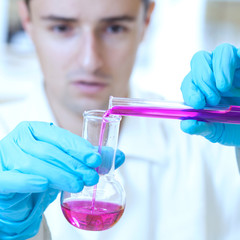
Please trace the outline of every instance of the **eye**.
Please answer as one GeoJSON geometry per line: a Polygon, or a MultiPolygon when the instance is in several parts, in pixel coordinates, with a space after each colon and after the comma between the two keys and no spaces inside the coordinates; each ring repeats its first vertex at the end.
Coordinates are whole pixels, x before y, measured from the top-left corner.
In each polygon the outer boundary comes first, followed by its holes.
{"type": "Polygon", "coordinates": [[[71,27],[65,24],[58,24],[60,25],[56,25],[51,28],[52,31],[58,33],[66,33],[71,31],[73,29],[71,27]]]}
{"type": "Polygon", "coordinates": [[[115,24],[115,25],[108,26],[106,30],[108,33],[121,33],[126,31],[127,30],[126,27],[119,25],[115,24]]]}

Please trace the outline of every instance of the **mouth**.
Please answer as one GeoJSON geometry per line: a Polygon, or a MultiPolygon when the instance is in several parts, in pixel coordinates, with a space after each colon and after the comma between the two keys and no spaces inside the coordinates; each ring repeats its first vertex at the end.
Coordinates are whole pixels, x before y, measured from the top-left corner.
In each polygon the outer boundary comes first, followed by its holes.
{"type": "Polygon", "coordinates": [[[104,90],[108,85],[109,84],[100,81],[88,80],[79,80],[71,82],[72,87],[73,86],[75,90],[79,91],[84,94],[95,94],[104,90]]]}

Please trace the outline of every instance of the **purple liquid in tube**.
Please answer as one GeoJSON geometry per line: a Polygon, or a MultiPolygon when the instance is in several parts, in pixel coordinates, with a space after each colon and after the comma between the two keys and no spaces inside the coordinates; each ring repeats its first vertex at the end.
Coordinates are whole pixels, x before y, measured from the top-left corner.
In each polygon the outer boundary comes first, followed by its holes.
{"type": "Polygon", "coordinates": [[[155,118],[179,119],[182,120],[192,119],[200,121],[209,122],[216,122],[234,124],[240,124],[240,106],[232,106],[223,109],[219,108],[213,109],[207,109],[177,108],[153,107],[137,106],[114,106],[108,110],[104,115],[106,117],[112,114],[124,116],[148,117],[155,118]]]}

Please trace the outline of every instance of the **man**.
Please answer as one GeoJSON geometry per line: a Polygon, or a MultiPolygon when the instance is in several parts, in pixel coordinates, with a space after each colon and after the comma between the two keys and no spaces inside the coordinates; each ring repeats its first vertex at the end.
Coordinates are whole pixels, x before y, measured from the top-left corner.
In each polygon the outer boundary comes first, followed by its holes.
{"type": "MultiPolygon", "coordinates": [[[[91,232],[79,230],[66,222],[60,209],[59,200],[52,203],[45,212],[46,219],[53,239],[136,239],[140,240],[155,239],[201,240],[206,239],[238,239],[240,232],[239,227],[240,215],[236,210],[240,200],[234,149],[223,149],[218,146],[213,146],[203,139],[188,136],[181,133],[176,121],[140,118],[125,118],[122,124],[119,141],[119,146],[126,154],[127,163],[121,168],[119,178],[124,184],[127,195],[127,204],[123,216],[117,224],[109,230],[101,232],[91,232]],[[228,172],[225,171],[225,163],[228,159],[228,172]]],[[[35,45],[44,76],[44,89],[38,88],[28,100],[17,104],[1,107],[2,120],[11,130],[22,120],[37,120],[50,122],[81,136],[82,112],[87,109],[107,109],[109,95],[121,97],[149,97],[144,93],[140,93],[135,89],[129,89],[129,81],[136,54],[137,49],[143,38],[149,23],[154,4],[143,0],[87,0],[30,0],[28,5],[21,1],[20,10],[23,26],[30,35],[35,45]],[[25,113],[16,118],[16,111],[25,113]]],[[[41,214],[52,199],[42,206],[41,214]]],[[[32,150],[24,148],[25,153],[32,150]]],[[[10,217],[15,220],[11,212],[10,217]]]]}

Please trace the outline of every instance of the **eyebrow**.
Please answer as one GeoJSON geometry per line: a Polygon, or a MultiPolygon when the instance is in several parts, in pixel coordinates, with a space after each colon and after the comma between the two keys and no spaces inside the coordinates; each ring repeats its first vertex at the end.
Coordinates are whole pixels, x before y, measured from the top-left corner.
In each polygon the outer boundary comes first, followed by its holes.
{"type": "Polygon", "coordinates": [[[49,21],[56,21],[61,22],[59,21],[64,22],[78,22],[78,20],[79,19],[66,17],[51,15],[47,16],[42,16],[41,19],[49,21]]]}
{"type": "Polygon", "coordinates": [[[107,17],[100,20],[102,22],[108,22],[106,23],[111,22],[124,21],[131,22],[135,21],[136,18],[132,16],[127,15],[123,15],[121,16],[111,17],[107,17]]]}
{"type": "MultiPolygon", "coordinates": [[[[132,16],[126,15],[121,15],[123,16],[109,17],[108,17],[100,19],[101,22],[105,22],[108,23],[122,21],[131,22],[135,21],[136,18],[132,16]]],[[[78,22],[78,19],[76,18],[65,17],[54,15],[51,15],[47,16],[42,16],[41,19],[48,21],[68,22],[72,22],[74,23],[78,22]]]]}

